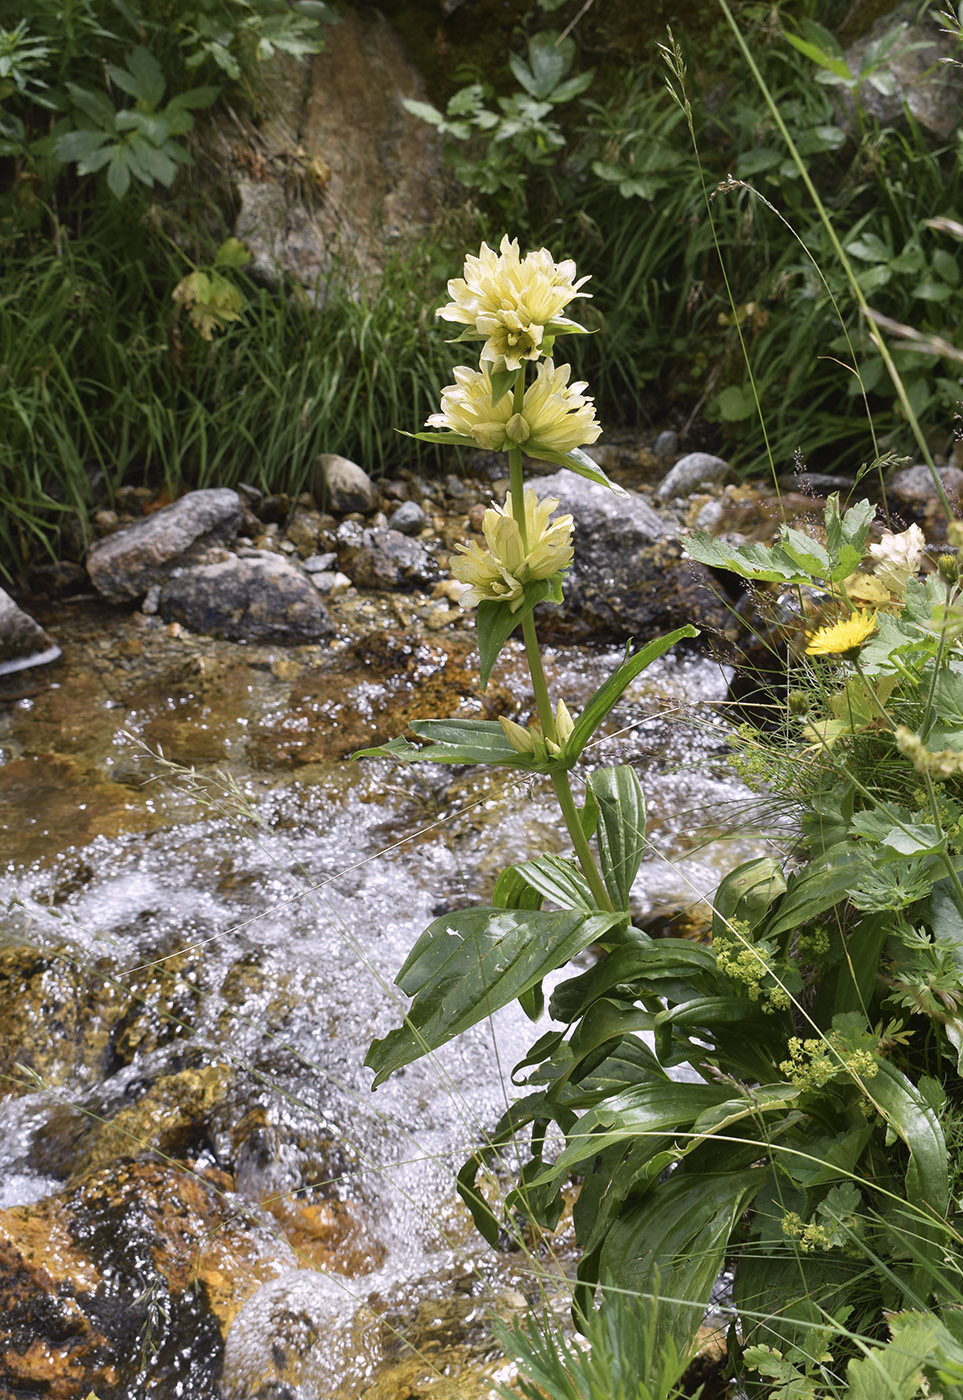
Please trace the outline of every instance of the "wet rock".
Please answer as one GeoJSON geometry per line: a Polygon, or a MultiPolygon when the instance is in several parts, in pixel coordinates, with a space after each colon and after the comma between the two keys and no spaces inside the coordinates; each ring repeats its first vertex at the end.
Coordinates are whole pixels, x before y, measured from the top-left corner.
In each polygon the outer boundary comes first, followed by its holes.
{"type": "Polygon", "coordinates": [[[60,649],[38,623],[15,604],[13,600],[4,590],[0,589],[0,676],[13,673],[31,667],[51,662],[61,655],[60,649]]]}
{"type": "MultiPolygon", "coordinates": [[[[960,115],[960,75],[946,60],[954,54],[954,38],[939,22],[934,10],[920,21],[921,7],[912,0],[908,0],[878,20],[866,35],[845,50],[844,58],[852,74],[859,74],[870,47],[885,36],[893,35],[893,43],[872,67],[872,77],[861,83],[857,91],[857,99],[861,107],[885,126],[905,125],[905,111],[923,127],[942,140],[950,139],[957,129],[960,115]]],[[[851,132],[855,127],[855,105],[849,93],[843,90],[841,98],[851,132]]]]}
{"type": "Polygon", "coordinates": [[[317,510],[298,505],[286,529],[286,537],[301,559],[305,560],[317,553],[319,543],[324,539],[326,517],[317,510]]]}
{"type": "Polygon", "coordinates": [[[301,571],[280,557],[232,558],[224,562],[185,570],[163,586],[158,607],[165,620],[176,621],[194,631],[236,641],[271,640],[286,643],[308,642],[328,636],[334,630],[317,589],[301,571]]]}
{"type": "Polygon", "coordinates": [[[211,543],[235,538],[244,515],[238,493],[228,489],[208,489],[190,493],[168,506],[96,542],[87,555],[87,571],[96,589],[111,602],[125,602],[141,598],[152,585],[163,582],[173,569],[211,543]]]}
{"type": "Polygon", "coordinates": [[[422,507],[413,501],[405,501],[390,516],[387,523],[389,528],[405,535],[416,535],[427,523],[427,517],[422,507]]]}
{"type": "Polygon", "coordinates": [[[731,623],[727,610],[718,600],[708,572],[683,559],[680,545],[668,537],[667,526],[640,495],[619,496],[604,487],[565,471],[533,483],[539,496],[554,496],[575,518],[575,561],[565,580],[563,605],[540,612],[539,626],[546,633],[570,640],[646,638],[688,622],[723,629],[731,623]]]}
{"type": "Polygon", "coordinates": [[[434,555],[425,543],[411,539],[396,530],[371,528],[338,537],[345,543],[341,556],[342,566],[358,588],[388,590],[410,587],[429,587],[441,577],[441,569],[434,555]]]}
{"type": "Polygon", "coordinates": [[[337,454],[321,454],[313,464],[310,478],[312,495],[320,509],[342,515],[357,512],[367,516],[377,510],[380,500],[378,489],[368,474],[359,465],[337,454]]]}
{"type": "Polygon", "coordinates": [[[312,1271],[292,1271],[263,1285],[243,1305],[227,1335],[220,1388],[221,1400],[260,1400],[264,1397],[298,1396],[300,1400],[327,1400],[336,1395],[359,1395],[364,1381],[382,1357],[376,1322],[364,1308],[351,1321],[356,1305],[340,1284],[312,1271]]]}
{"type": "Polygon", "coordinates": [[[279,1275],[294,1262],[289,1248],[267,1231],[238,1215],[236,1204],[225,1195],[231,1180],[222,1175],[210,1181],[165,1163],[125,1163],[90,1175],[76,1187],[36,1204],[0,1211],[0,1373],[14,1393],[72,1400],[92,1390],[105,1394],[179,1394],[199,1397],[216,1394],[225,1332],[247,1298],[266,1280],[279,1275]]]}
{"type": "Polygon", "coordinates": [[[666,475],[655,491],[655,499],[659,502],[686,497],[703,485],[722,482],[729,470],[729,464],[723,459],[705,452],[693,452],[681,457],[666,475]]]}

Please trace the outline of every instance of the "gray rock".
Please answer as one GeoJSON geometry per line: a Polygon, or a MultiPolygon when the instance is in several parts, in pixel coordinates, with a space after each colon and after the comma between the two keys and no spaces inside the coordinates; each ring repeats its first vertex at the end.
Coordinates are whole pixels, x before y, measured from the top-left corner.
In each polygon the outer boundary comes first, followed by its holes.
{"type": "MultiPolygon", "coordinates": [[[[913,0],[906,0],[876,22],[866,35],[845,50],[844,57],[852,75],[860,74],[869,46],[898,29],[892,46],[856,91],[860,106],[886,126],[905,126],[904,108],[924,128],[943,140],[951,138],[959,126],[961,106],[961,75],[959,69],[943,61],[954,54],[954,39],[935,17],[935,12],[917,22],[922,7],[913,0]],[[887,91],[880,91],[879,79],[884,79],[887,91]]],[[[851,133],[856,129],[855,105],[850,94],[840,88],[847,128],[851,133]]]]}
{"type": "Polygon", "coordinates": [[[424,510],[415,501],[405,501],[391,515],[387,523],[389,528],[406,535],[416,535],[427,524],[427,516],[424,510]]]}
{"type": "Polygon", "coordinates": [[[0,588],[0,676],[56,660],[61,654],[60,649],[40,625],[17,605],[5,591],[0,588]]]}
{"type": "Polygon", "coordinates": [[[237,641],[274,641],[291,644],[306,643],[329,635],[334,630],[317,589],[302,571],[280,556],[242,559],[234,557],[221,563],[186,569],[169,579],[160,592],[159,612],[167,621],[177,621],[193,631],[237,641]]]}
{"type": "Polygon", "coordinates": [[[561,509],[575,516],[576,536],[582,531],[606,531],[611,528],[624,530],[627,542],[653,543],[669,533],[668,528],[644,498],[634,493],[619,495],[608,488],[564,469],[551,475],[537,478],[530,483],[540,498],[550,496],[559,499],[561,509]]]}
{"type": "Polygon", "coordinates": [[[315,574],[331,570],[337,562],[337,555],[331,551],[326,553],[314,555],[304,560],[301,566],[304,572],[309,574],[315,574]]]}
{"type": "Polygon", "coordinates": [[[722,458],[703,452],[693,452],[685,455],[676,462],[656,489],[654,498],[660,502],[687,497],[700,486],[723,481],[729,470],[729,464],[722,458]]]}
{"type": "Polygon", "coordinates": [[[182,565],[212,542],[235,538],[243,517],[242,505],[237,492],[224,488],[191,492],[163,509],[96,542],[88,553],[86,564],[91,581],[100,593],[112,602],[128,602],[142,597],[153,584],[163,583],[175,567],[182,565]]]}
{"type": "Polygon", "coordinates": [[[339,539],[343,544],[341,559],[342,566],[356,587],[384,590],[433,585],[441,576],[441,570],[432,552],[423,542],[411,539],[393,529],[362,529],[351,535],[339,531],[339,539]]]}
{"type": "MultiPolygon", "coordinates": [[[[930,470],[925,464],[918,464],[898,472],[887,484],[887,494],[903,506],[923,505],[936,498],[936,490],[930,470]]],[[[963,501],[963,471],[956,467],[948,466],[937,469],[937,474],[951,502],[958,507],[963,501]]]]}
{"type": "Polygon", "coordinates": [[[274,286],[290,275],[321,306],[332,274],[371,291],[388,256],[416,245],[444,205],[444,183],[439,132],[404,109],[404,99],[425,99],[423,80],[407,56],[402,40],[382,15],[367,7],[363,15],[352,8],[337,25],[324,28],[325,51],[299,59],[278,53],[260,67],[257,128],[252,140],[249,119],[223,115],[205,137],[205,160],[227,175],[237,213],[234,234],[251,250],[253,273],[274,286]]]}
{"type": "Polygon", "coordinates": [[[653,452],[656,457],[662,460],[674,460],[678,455],[680,443],[678,433],[672,430],[664,430],[658,434],[653,446],[653,452]]]}
{"type": "Polygon", "coordinates": [[[631,637],[639,642],[688,622],[723,631],[731,622],[726,606],[717,599],[706,570],[683,559],[681,549],[652,507],[638,495],[621,496],[566,470],[552,477],[536,479],[532,484],[538,495],[558,497],[561,507],[573,514],[575,521],[575,559],[564,583],[562,606],[539,611],[539,626],[546,634],[573,641],[612,639],[621,643],[631,637]]]}
{"type": "Polygon", "coordinates": [[[378,488],[364,469],[348,459],[335,454],[321,454],[313,463],[310,482],[311,494],[321,510],[341,515],[356,512],[367,515],[377,510],[380,500],[378,488]]]}

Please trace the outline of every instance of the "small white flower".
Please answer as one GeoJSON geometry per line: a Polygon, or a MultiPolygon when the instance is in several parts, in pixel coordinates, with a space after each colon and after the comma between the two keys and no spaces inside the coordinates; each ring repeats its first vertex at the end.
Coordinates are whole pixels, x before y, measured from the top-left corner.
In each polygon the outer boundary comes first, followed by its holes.
{"type": "Polygon", "coordinates": [[[922,530],[914,523],[907,530],[897,534],[884,529],[880,542],[869,546],[869,554],[876,560],[875,577],[894,594],[902,596],[910,579],[918,573],[922,565],[926,542],[922,530]]]}

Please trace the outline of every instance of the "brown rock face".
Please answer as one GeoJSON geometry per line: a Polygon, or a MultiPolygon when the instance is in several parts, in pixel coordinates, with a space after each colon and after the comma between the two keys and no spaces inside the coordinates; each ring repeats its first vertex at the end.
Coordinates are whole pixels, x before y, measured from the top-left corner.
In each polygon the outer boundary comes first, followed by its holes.
{"type": "Polygon", "coordinates": [[[387,252],[409,248],[440,208],[441,172],[440,141],[434,129],[405,111],[403,98],[425,98],[420,75],[407,59],[401,40],[385,19],[374,10],[362,16],[352,11],[325,32],[325,51],[302,62],[280,54],[263,68],[263,91],[258,128],[216,132],[211,143],[213,163],[230,171],[239,207],[235,233],[251,250],[257,273],[273,283],[282,271],[303,284],[321,302],[325,283],[334,268],[362,284],[377,278],[387,252]]]}
{"type": "Polygon", "coordinates": [[[222,1335],[243,1301],[263,1282],[290,1266],[294,1256],[265,1231],[238,1225],[236,1212],[223,1193],[229,1178],[211,1182],[169,1164],[129,1163],[90,1175],[75,1189],[37,1204],[0,1211],[0,1376],[12,1395],[44,1396],[47,1400],[75,1400],[92,1389],[106,1395],[119,1388],[124,1394],[149,1374],[153,1388],[163,1383],[163,1393],[199,1397],[216,1394],[223,1350],[222,1335]]]}

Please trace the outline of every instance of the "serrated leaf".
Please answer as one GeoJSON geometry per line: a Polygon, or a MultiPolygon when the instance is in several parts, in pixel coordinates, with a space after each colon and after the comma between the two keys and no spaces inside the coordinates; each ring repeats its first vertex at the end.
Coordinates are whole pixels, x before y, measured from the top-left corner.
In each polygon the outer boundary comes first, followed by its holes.
{"type": "Polygon", "coordinates": [[[720,568],[747,579],[758,581],[811,583],[811,574],[800,569],[788,558],[761,544],[734,545],[712,538],[705,532],[696,532],[683,538],[682,542],[687,556],[709,567],[720,568]]]}
{"type": "Polygon", "coordinates": [[[395,982],[413,1000],[404,1025],[371,1045],[364,1064],[375,1071],[375,1085],[382,1083],[392,1072],[442,1045],[525,992],[622,921],[620,914],[589,915],[489,908],[460,909],[433,922],[418,939],[395,982]]]}
{"type": "Polygon", "coordinates": [[[102,130],[81,129],[68,132],[57,140],[54,149],[54,154],[58,160],[67,163],[88,161],[110,138],[110,133],[102,130]]]}
{"type": "Polygon", "coordinates": [[[113,83],[134,98],[149,107],[156,107],[162,99],[166,85],[163,69],[155,57],[143,45],[138,45],[126,56],[127,68],[122,68],[117,65],[110,65],[109,70],[113,83]]]}

